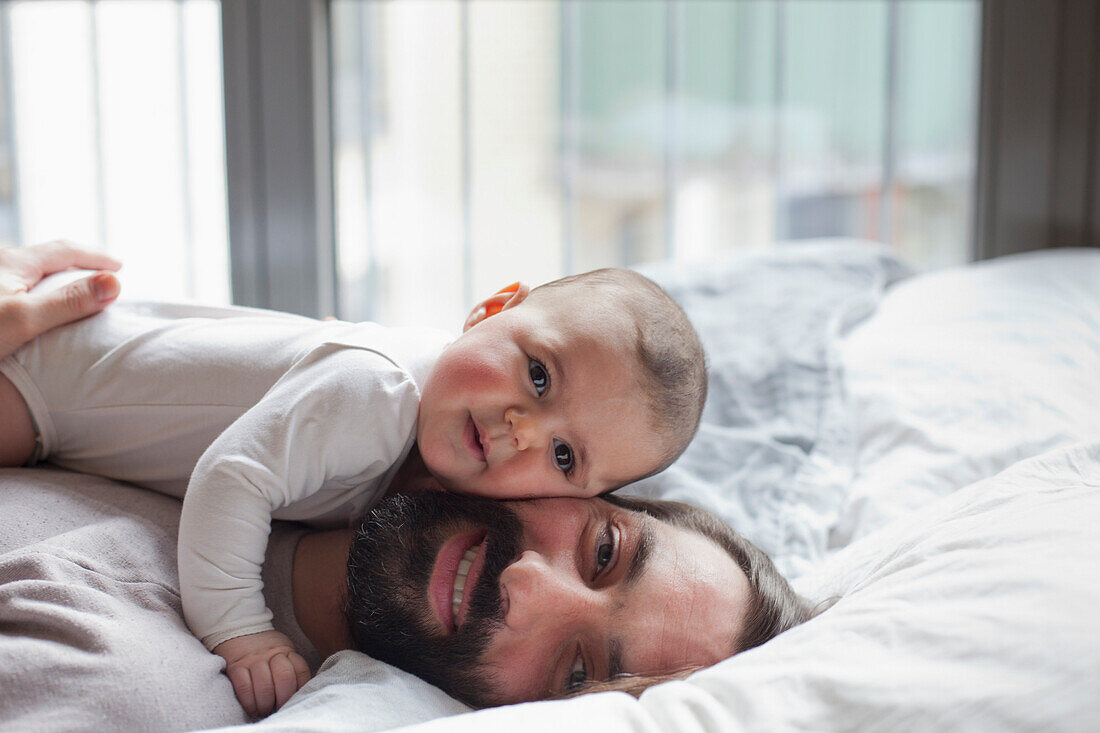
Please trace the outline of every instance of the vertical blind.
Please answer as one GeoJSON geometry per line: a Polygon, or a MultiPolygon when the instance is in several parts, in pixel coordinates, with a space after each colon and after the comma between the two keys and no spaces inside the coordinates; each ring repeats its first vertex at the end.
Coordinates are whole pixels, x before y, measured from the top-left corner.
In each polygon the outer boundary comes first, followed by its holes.
{"type": "Polygon", "coordinates": [[[531,0],[520,4],[479,0],[332,0],[331,23],[336,229],[341,316],[452,327],[473,300],[519,278],[536,283],[576,271],[664,259],[696,260],[784,240],[837,236],[884,240],[920,267],[961,263],[971,257],[978,70],[979,0],[775,0],[771,2],[694,0],[531,0]]]}

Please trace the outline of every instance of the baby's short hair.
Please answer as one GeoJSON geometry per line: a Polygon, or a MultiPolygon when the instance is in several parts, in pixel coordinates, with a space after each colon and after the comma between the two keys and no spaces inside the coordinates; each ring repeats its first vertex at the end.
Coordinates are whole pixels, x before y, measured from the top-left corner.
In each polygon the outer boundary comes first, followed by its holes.
{"type": "Polygon", "coordinates": [[[532,296],[550,295],[560,288],[583,288],[605,301],[607,310],[624,314],[634,329],[636,355],[642,386],[649,405],[655,428],[664,438],[667,449],[660,464],[647,474],[638,476],[634,481],[659,472],[673,463],[684,451],[698,429],[707,393],[707,369],[705,356],[699,336],[682,308],[657,283],[634,271],[622,268],[605,268],[566,277],[542,285],[532,290],[532,296]]]}

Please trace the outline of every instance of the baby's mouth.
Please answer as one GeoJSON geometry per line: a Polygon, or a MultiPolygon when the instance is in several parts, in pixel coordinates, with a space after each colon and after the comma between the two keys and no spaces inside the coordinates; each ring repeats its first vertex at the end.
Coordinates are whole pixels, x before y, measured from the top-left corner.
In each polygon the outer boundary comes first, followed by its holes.
{"type": "Polygon", "coordinates": [[[485,461],[485,449],[479,429],[470,415],[463,431],[463,440],[471,456],[477,460],[483,462],[485,461]]]}

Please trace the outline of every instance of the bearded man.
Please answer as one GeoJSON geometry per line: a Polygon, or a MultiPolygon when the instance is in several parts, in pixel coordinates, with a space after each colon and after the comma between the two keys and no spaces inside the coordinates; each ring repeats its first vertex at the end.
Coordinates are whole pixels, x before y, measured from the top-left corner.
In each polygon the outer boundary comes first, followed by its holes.
{"type": "Polygon", "coordinates": [[[596,689],[625,689],[638,692],[649,684],[710,665],[752,647],[809,618],[811,608],[791,590],[764,553],[708,513],[686,504],[611,496],[600,499],[551,499],[503,502],[432,492],[390,497],[366,515],[358,529],[314,534],[301,539],[295,559],[295,611],[302,629],[323,655],[349,646],[419,676],[475,708],[571,695],[596,689]]]}

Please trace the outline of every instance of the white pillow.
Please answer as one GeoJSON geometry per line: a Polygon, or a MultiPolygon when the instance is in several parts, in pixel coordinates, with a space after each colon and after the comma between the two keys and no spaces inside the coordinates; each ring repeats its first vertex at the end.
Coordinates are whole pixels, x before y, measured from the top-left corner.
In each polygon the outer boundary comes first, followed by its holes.
{"type": "MultiPolygon", "coordinates": [[[[509,706],[423,723],[409,731],[599,731],[878,730],[1100,730],[1100,543],[1100,442],[1062,449],[1037,457],[944,499],[840,551],[797,585],[814,599],[841,596],[840,601],[814,619],[759,647],[679,681],[653,687],[637,701],[622,693],[591,695],[574,700],[509,706]]],[[[355,730],[370,726],[381,702],[376,686],[348,684],[338,692],[351,697],[329,707],[312,706],[308,724],[291,707],[260,725],[259,730],[355,730]]]]}
{"type": "Polygon", "coordinates": [[[840,519],[830,538],[830,547],[839,547],[935,499],[994,474],[1023,459],[1100,434],[1100,253],[1100,249],[1064,249],[1027,253],[912,278],[890,287],[875,314],[844,339],[841,350],[856,443],[857,468],[840,519]]]}

